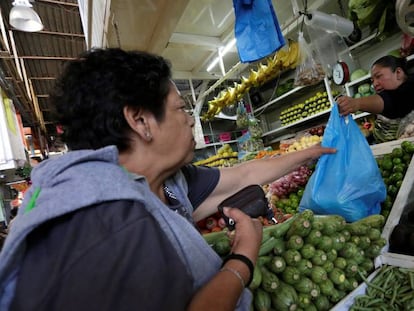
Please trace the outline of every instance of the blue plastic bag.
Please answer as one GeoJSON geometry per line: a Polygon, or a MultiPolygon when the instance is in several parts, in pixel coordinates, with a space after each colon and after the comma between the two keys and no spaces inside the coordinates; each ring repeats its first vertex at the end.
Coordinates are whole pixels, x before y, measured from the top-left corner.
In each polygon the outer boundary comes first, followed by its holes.
{"type": "Polygon", "coordinates": [[[332,109],[322,140],[322,146],[338,148],[336,154],[326,154],[321,156],[318,161],[314,172],[311,176],[305,188],[299,207],[300,212],[305,209],[309,209],[320,215],[334,214],[343,216],[347,222],[353,222],[373,214],[380,214],[381,204],[386,198],[386,188],[372,151],[361,131],[353,118],[340,116],[336,102],[332,109]]]}
{"type": "Polygon", "coordinates": [[[237,48],[241,62],[252,62],[258,60],[267,56],[278,50],[285,45],[285,40],[282,33],[272,4],[271,0],[233,0],[233,4],[235,13],[235,35],[237,48]]]}

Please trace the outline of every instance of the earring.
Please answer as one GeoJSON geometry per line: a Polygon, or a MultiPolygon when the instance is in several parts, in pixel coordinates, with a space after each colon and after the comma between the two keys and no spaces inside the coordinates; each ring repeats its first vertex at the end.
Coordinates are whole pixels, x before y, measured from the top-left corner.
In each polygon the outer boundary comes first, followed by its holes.
{"type": "Polygon", "coordinates": [[[150,132],[146,132],[146,134],[145,135],[148,140],[151,140],[152,138],[152,136],[150,132]]]}

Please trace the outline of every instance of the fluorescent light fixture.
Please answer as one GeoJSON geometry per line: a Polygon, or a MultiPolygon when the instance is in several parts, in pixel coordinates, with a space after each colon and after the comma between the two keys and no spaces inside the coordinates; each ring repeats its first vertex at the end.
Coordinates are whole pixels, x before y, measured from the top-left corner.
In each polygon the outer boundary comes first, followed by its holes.
{"type": "Polygon", "coordinates": [[[10,12],[9,18],[9,22],[11,26],[18,30],[28,32],[37,32],[43,30],[43,25],[39,16],[32,8],[32,6],[29,2],[29,0],[15,0],[12,4],[13,6],[10,12]]]}
{"type": "Polygon", "coordinates": [[[234,38],[228,42],[225,47],[220,47],[218,50],[218,54],[219,54],[210,64],[207,68],[206,70],[209,72],[215,67],[220,60],[221,59],[234,47],[236,43],[236,39],[234,38]]]}

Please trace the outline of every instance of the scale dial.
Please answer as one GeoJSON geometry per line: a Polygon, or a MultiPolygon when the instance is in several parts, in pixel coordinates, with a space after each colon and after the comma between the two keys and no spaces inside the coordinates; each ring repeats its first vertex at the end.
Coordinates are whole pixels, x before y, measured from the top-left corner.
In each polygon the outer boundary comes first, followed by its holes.
{"type": "Polygon", "coordinates": [[[342,85],[349,81],[349,69],[346,63],[341,61],[339,61],[334,65],[332,75],[334,83],[338,85],[342,85]]]}

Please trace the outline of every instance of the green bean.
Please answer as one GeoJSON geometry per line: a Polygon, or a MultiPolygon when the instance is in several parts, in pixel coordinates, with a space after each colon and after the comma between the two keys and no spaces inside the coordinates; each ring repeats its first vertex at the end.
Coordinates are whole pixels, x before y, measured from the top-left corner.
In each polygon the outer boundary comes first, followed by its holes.
{"type": "Polygon", "coordinates": [[[414,272],[411,272],[410,270],[409,274],[409,278],[411,289],[413,289],[414,291],[414,272]]]}
{"type": "Polygon", "coordinates": [[[370,286],[382,292],[386,292],[381,287],[371,283],[366,279],[360,271],[358,271],[359,274],[362,279],[367,285],[368,286],[370,286]]]}
{"type": "Polygon", "coordinates": [[[393,294],[391,298],[390,304],[393,305],[395,300],[397,296],[398,291],[398,287],[396,285],[393,290],[393,294]]]}

